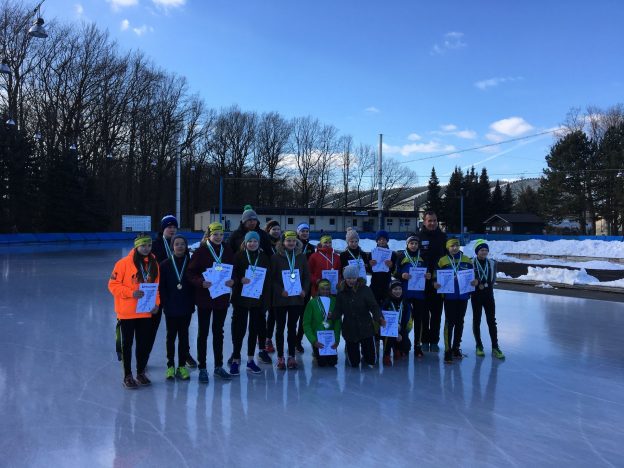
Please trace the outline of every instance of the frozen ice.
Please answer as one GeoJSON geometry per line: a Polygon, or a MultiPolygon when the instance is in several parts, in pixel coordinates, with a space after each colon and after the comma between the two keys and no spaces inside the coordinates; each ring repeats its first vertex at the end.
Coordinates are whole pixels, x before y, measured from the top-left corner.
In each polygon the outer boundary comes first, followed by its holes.
{"type": "MultiPolygon", "coordinates": [[[[0,466],[88,467],[235,466],[480,466],[622,466],[624,458],[624,304],[620,303],[499,290],[496,294],[500,344],[507,358],[504,362],[491,358],[485,317],[481,329],[487,357],[475,357],[470,310],[466,317],[463,348],[469,357],[446,366],[438,354],[428,353],[416,363],[413,357],[390,368],[346,369],[341,345],[337,369],[313,368],[308,343],[298,371],[282,371],[264,365],[261,376],[242,375],[229,383],[212,379],[207,387],[198,384],[195,370],[190,382],[165,382],[164,319],[148,366],[153,386],[132,391],[122,388],[122,369],[115,356],[113,300],[106,287],[114,262],[130,249],[127,245],[108,245],[76,249],[3,249],[0,253],[0,416],[0,466]]],[[[229,318],[226,322],[225,358],[231,353],[229,318]]],[[[196,318],[191,324],[191,339],[196,338],[196,318]]]]}

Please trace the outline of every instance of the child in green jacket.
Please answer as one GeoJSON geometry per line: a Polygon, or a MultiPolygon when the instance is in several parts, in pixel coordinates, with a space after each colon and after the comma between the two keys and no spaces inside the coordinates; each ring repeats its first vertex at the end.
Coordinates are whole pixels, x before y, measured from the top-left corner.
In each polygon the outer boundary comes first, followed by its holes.
{"type": "Polygon", "coordinates": [[[304,311],[303,324],[304,333],[312,346],[314,357],[319,367],[328,367],[337,365],[337,355],[320,355],[319,349],[323,349],[324,345],[317,339],[317,331],[333,330],[335,338],[331,348],[336,350],[340,341],[341,321],[332,317],[335,306],[335,297],[330,296],[331,288],[331,283],[326,279],[320,279],[317,283],[317,288],[318,294],[309,301],[304,311]]]}

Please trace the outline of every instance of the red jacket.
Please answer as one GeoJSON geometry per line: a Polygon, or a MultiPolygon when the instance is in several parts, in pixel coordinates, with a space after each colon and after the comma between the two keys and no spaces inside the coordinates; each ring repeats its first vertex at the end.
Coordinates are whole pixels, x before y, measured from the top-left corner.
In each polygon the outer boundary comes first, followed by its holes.
{"type": "MultiPolygon", "coordinates": [[[[126,319],[149,318],[153,315],[150,313],[136,313],[138,299],[133,297],[133,292],[139,289],[138,272],[133,259],[136,249],[132,249],[128,255],[120,260],[116,263],[108,283],[108,289],[114,297],[115,310],[118,319],[126,319]]],[[[152,282],[159,283],[159,272],[152,282]]],[[[156,300],[156,304],[160,305],[160,299],[157,292],[156,300]]],[[[155,256],[151,254],[149,256],[155,260],[155,256]]]]}
{"type": "Polygon", "coordinates": [[[317,248],[317,251],[310,256],[308,263],[311,279],[311,293],[314,297],[317,293],[317,281],[322,278],[322,270],[339,270],[339,282],[341,278],[341,265],[340,256],[331,248],[317,248]]]}

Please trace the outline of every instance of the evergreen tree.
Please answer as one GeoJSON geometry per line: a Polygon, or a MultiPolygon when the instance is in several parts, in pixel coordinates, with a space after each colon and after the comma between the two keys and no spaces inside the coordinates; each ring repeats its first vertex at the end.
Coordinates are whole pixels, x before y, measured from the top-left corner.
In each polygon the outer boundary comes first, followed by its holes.
{"type": "Polygon", "coordinates": [[[484,228],[483,222],[491,215],[491,198],[489,177],[486,168],[484,167],[481,172],[476,190],[477,192],[476,198],[478,207],[477,215],[478,217],[475,232],[483,232],[484,228]]]}
{"type": "Polygon", "coordinates": [[[479,230],[479,209],[480,211],[478,196],[478,177],[473,166],[471,169],[467,171],[463,179],[462,184],[464,191],[464,225],[467,230],[474,232],[479,230]]]}
{"type": "Polygon", "coordinates": [[[441,217],[442,206],[441,191],[441,187],[434,167],[432,167],[430,178],[428,183],[427,196],[427,200],[424,208],[428,211],[432,211],[436,212],[441,217]]]}
{"type": "Polygon", "coordinates": [[[503,197],[503,209],[505,213],[510,213],[513,211],[514,203],[514,199],[513,194],[511,188],[511,184],[507,182],[505,189],[503,197]]]}
{"type": "Polygon", "coordinates": [[[503,194],[500,186],[500,182],[501,181],[497,180],[494,190],[492,194],[490,208],[490,216],[494,214],[500,214],[506,212],[504,211],[503,194]]]}
{"type": "Polygon", "coordinates": [[[624,123],[608,128],[598,146],[596,153],[597,164],[600,171],[596,173],[596,188],[597,212],[605,221],[607,225],[607,231],[609,235],[617,235],[622,222],[621,214],[624,209],[624,180],[619,169],[624,168],[624,123]]]}
{"type": "Polygon", "coordinates": [[[462,187],[463,174],[460,168],[456,167],[451,176],[445,192],[445,196],[443,200],[443,211],[444,215],[443,220],[445,223],[447,228],[447,232],[458,233],[460,229],[460,198],[462,187]]]}
{"type": "Polygon", "coordinates": [[[531,186],[528,186],[520,192],[515,203],[513,211],[519,213],[530,213],[538,215],[540,214],[540,200],[538,194],[531,186]]]}

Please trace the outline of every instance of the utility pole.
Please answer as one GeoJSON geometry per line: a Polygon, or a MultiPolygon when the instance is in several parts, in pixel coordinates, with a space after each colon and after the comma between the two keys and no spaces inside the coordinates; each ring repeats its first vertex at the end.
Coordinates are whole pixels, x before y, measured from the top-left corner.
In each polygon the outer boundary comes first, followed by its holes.
{"type": "Polygon", "coordinates": [[[379,230],[383,230],[383,211],[382,188],[382,150],[383,134],[379,134],[379,140],[378,163],[377,173],[378,181],[378,212],[379,230]]]}
{"type": "Polygon", "coordinates": [[[181,205],[180,201],[181,197],[181,158],[179,150],[176,157],[176,218],[178,222],[179,227],[182,227],[181,209],[181,205]]]}

